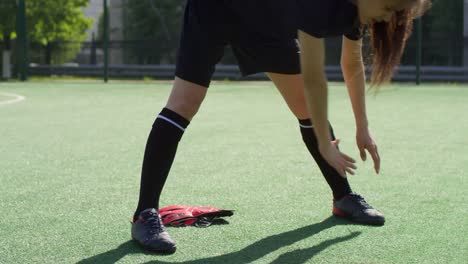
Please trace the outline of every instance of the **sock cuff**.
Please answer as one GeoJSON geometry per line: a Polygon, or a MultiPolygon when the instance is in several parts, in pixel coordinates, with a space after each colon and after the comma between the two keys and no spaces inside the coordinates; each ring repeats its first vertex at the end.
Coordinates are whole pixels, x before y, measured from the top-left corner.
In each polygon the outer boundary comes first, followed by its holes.
{"type": "Polygon", "coordinates": [[[313,128],[313,127],[312,123],[310,119],[299,119],[299,124],[301,128],[313,128]]]}
{"type": "Polygon", "coordinates": [[[159,115],[158,115],[157,119],[161,119],[166,121],[177,127],[183,131],[187,128],[190,123],[191,122],[185,119],[185,118],[173,111],[167,108],[163,108],[159,115]]]}

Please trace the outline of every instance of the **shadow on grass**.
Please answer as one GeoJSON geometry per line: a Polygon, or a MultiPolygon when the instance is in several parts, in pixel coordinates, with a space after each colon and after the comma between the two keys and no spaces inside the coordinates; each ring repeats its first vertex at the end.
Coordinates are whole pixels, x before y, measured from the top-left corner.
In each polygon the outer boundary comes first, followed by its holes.
{"type": "MultiPolygon", "coordinates": [[[[353,223],[333,217],[329,217],[322,222],[310,225],[290,231],[270,236],[262,239],[238,251],[218,256],[188,261],[178,262],[156,261],[147,262],[146,264],[171,263],[191,264],[218,263],[249,263],[259,259],[283,247],[291,245],[297,242],[317,234],[332,227],[340,225],[353,225],[353,223]]],[[[306,262],[325,249],[335,244],[353,239],[360,235],[362,232],[353,232],[347,235],[328,240],[309,248],[303,249],[298,249],[284,254],[278,257],[273,263],[302,263],[306,262]]],[[[128,241],[114,249],[78,262],[80,264],[100,263],[101,264],[114,263],[127,255],[141,253],[155,255],[142,249],[133,241],[128,241]]]]}

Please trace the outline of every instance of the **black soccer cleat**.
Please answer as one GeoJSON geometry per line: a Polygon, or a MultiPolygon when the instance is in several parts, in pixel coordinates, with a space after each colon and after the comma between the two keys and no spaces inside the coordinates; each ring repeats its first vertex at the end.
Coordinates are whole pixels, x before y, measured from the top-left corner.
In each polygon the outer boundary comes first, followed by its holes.
{"type": "Polygon", "coordinates": [[[145,249],[151,251],[164,254],[173,254],[176,250],[176,244],[169,235],[165,228],[157,211],[153,207],[145,210],[140,213],[138,219],[132,222],[131,234],[133,239],[145,249]]]}
{"type": "Polygon", "coordinates": [[[352,193],[348,195],[337,201],[334,200],[333,205],[333,215],[343,218],[347,219],[360,224],[381,226],[385,224],[385,219],[384,215],[375,209],[366,202],[363,197],[355,193],[352,193]]]}

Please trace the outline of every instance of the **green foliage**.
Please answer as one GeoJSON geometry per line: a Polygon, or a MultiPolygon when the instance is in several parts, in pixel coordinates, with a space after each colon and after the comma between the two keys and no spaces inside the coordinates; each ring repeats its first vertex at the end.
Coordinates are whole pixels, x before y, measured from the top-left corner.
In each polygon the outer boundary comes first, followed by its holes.
{"type": "MultiPolygon", "coordinates": [[[[183,2],[179,0],[127,0],[125,8],[124,35],[126,43],[130,44],[125,57],[127,63],[150,64],[157,64],[168,61],[173,63],[178,43],[178,37],[183,17],[183,2]]],[[[433,7],[423,18],[424,35],[423,58],[423,65],[448,65],[452,66],[461,65],[463,50],[463,0],[448,1],[444,0],[433,0],[433,7]]],[[[335,52],[340,48],[342,42],[331,39],[326,41],[328,45],[327,62],[334,64],[339,63],[340,54],[335,52]]],[[[416,33],[410,40],[402,64],[414,65],[416,60],[416,33]]],[[[224,62],[235,63],[228,52],[224,62]]]]}
{"type": "Polygon", "coordinates": [[[176,52],[184,8],[184,1],[178,0],[125,0],[124,25],[124,36],[125,40],[135,41],[133,46],[132,44],[125,57],[127,63],[152,64],[157,64],[171,61],[173,63],[176,52]]]}
{"type": "MultiPolygon", "coordinates": [[[[34,62],[37,57],[40,62],[45,62],[43,57],[50,57],[50,62],[54,64],[59,64],[74,58],[81,48],[81,43],[86,37],[86,30],[91,26],[92,21],[84,16],[81,8],[88,4],[89,0],[49,0],[45,1],[26,1],[27,28],[28,36],[32,48],[30,55],[34,62]],[[45,48],[49,46],[50,56],[43,56],[45,48]],[[62,45],[57,45],[57,42],[66,43],[62,45]]],[[[16,25],[16,0],[0,0],[0,40],[16,37],[15,29],[16,25]]]]}
{"type": "Polygon", "coordinates": [[[92,21],[84,16],[82,9],[89,3],[89,0],[56,0],[52,1],[27,1],[28,35],[31,41],[39,44],[45,47],[52,47],[51,64],[58,64],[63,63],[75,57],[81,47],[81,42],[86,39],[86,30],[92,25],[92,21]],[[50,46],[50,43],[65,42],[67,45],[54,45],[50,46]]]}
{"type": "Polygon", "coordinates": [[[453,0],[449,1],[445,0],[433,0],[433,7],[423,19],[424,44],[427,48],[424,50],[425,64],[452,65],[462,65],[463,49],[463,17],[464,5],[463,0],[453,0]]]}
{"type": "Polygon", "coordinates": [[[52,1],[27,1],[28,31],[31,40],[41,43],[45,46],[48,42],[59,41],[68,41],[72,40],[77,41],[83,40],[86,36],[86,30],[91,26],[92,21],[84,16],[82,8],[88,4],[90,0],[56,0],[52,1]]]}
{"type": "Polygon", "coordinates": [[[425,24],[428,30],[430,26],[431,31],[445,36],[458,35],[456,36],[462,35],[463,25],[463,17],[464,5],[463,0],[454,0],[450,1],[442,0],[433,0],[433,4],[432,8],[427,15],[427,19],[429,20],[430,24],[425,24]]]}
{"type": "MultiPolygon", "coordinates": [[[[179,39],[179,35],[182,22],[185,0],[124,0],[124,57],[125,63],[146,64],[174,63],[179,39]]],[[[92,22],[83,15],[82,8],[88,4],[89,0],[27,0],[28,33],[30,42],[34,48],[30,53],[33,59],[44,62],[44,47],[51,43],[66,43],[62,45],[53,45],[51,62],[55,64],[62,63],[74,57],[81,47],[80,42],[86,38],[86,31],[92,22]]],[[[461,65],[463,50],[463,0],[433,0],[433,7],[423,19],[424,35],[423,64],[428,65],[461,65]]],[[[0,42],[6,37],[15,38],[15,26],[16,0],[0,0],[0,42]]],[[[416,39],[414,35],[409,42],[403,61],[404,64],[415,65],[416,39]]],[[[97,40],[102,40],[102,18],[100,18],[97,40]]],[[[224,62],[234,63],[228,52],[224,62]]],[[[328,54],[327,58],[333,58],[335,54],[328,54]]]]}
{"type": "Polygon", "coordinates": [[[16,7],[16,3],[15,0],[0,0],[0,40],[4,40],[6,38],[12,38],[13,33],[15,30],[16,7]]]}
{"type": "MultiPolygon", "coordinates": [[[[422,19],[423,25],[423,50],[422,65],[457,66],[462,65],[463,49],[463,0],[454,0],[450,1],[442,0],[432,0],[433,6],[422,19]]],[[[416,29],[409,41],[402,62],[407,65],[415,65],[416,61],[417,46],[416,29]]]]}

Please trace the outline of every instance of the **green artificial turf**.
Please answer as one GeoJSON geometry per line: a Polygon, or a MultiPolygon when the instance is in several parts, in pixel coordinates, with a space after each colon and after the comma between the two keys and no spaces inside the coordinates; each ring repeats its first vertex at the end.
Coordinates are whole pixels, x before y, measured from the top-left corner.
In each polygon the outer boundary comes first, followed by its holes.
{"type": "MultiPolygon", "coordinates": [[[[179,204],[208,205],[237,210],[228,224],[201,228],[170,228],[169,232],[178,243],[178,253],[169,256],[149,255],[130,241],[130,220],[137,203],[141,163],[147,136],[156,115],[164,105],[172,84],[168,82],[112,82],[106,85],[95,81],[0,83],[0,259],[0,263],[311,263],[468,263],[468,201],[467,197],[468,145],[468,86],[464,85],[396,85],[384,88],[377,96],[368,95],[368,112],[371,130],[379,147],[382,160],[381,175],[375,175],[371,161],[358,162],[357,176],[349,176],[352,187],[386,215],[387,221],[384,227],[368,227],[351,224],[331,217],[331,192],[302,142],[297,122],[271,84],[266,82],[214,83],[200,111],[186,131],[162,197],[161,205],[179,204]],[[23,95],[26,100],[13,104],[1,103],[12,99],[11,94],[23,95]]],[[[354,121],[344,84],[336,83],[330,87],[330,116],[343,151],[357,159],[354,121]]]]}

